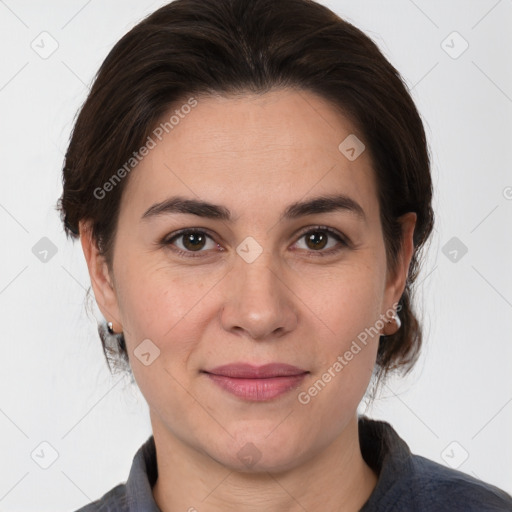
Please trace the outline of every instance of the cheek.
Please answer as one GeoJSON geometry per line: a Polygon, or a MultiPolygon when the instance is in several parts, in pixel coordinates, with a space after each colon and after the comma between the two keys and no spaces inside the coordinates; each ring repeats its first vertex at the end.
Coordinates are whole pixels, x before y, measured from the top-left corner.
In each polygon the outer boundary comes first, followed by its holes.
{"type": "Polygon", "coordinates": [[[331,423],[330,427],[333,432],[343,427],[344,423],[352,416],[364,395],[370,382],[375,365],[380,336],[378,332],[372,330],[372,309],[365,311],[346,311],[338,315],[337,322],[333,315],[332,321],[338,335],[319,340],[318,351],[318,363],[307,384],[301,388],[297,396],[298,402],[303,405],[313,418],[323,418],[327,415],[331,415],[331,423]]]}
{"type": "Polygon", "coordinates": [[[190,313],[194,306],[207,291],[206,283],[198,276],[187,279],[177,270],[164,263],[153,264],[141,257],[123,262],[123,267],[119,272],[119,283],[118,294],[123,323],[131,333],[149,337],[150,333],[156,339],[162,338],[190,313]]]}
{"type": "Polygon", "coordinates": [[[124,268],[119,268],[118,295],[126,343],[134,375],[141,388],[151,384],[144,381],[153,380],[159,382],[172,380],[171,374],[182,383],[189,365],[189,361],[214,313],[209,292],[216,280],[212,275],[206,276],[196,269],[187,273],[178,271],[167,264],[146,262],[141,258],[125,259],[124,268]],[[150,357],[156,356],[150,367],[143,365],[137,356],[145,346],[149,346],[150,357]],[[146,340],[150,340],[153,345],[149,344],[146,340]]]}
{"type": "Polygon", "coordinates": [[[317,290],[305,300],[310,309],[315,312],[315,322],[318,326],[315,347],[317,359],[311,385],[305,389],[304,403],[310,399],[312,408],[323,407],[325,403],[339,410],[350,410],[356,407],[366,390],[374,368],[382,324],[379,320],[382,297],[383,274],[380,265],[362,262],[331,269],[328,276],[315,280],[316,288],[309,288],[314,284],[303,279],[304,287],[300,293],[305,294],[308,288],[317,290]]]}
{"type": "Polygon", "coordinates": [[[378,262],[369,260],[361,255],[360,261],[348,261],[328,269],[321,273],[309,274],[305,271],[295,286],[294,291],[307,307],[318,328],[318,334],[324,341],[325,353],[332,355],[333,351],[338,353],[346,351],[353,340],[359,335],[374,326],[379,318],[382,300],[383,286],[385,278],[382,267],[378,262]]]}

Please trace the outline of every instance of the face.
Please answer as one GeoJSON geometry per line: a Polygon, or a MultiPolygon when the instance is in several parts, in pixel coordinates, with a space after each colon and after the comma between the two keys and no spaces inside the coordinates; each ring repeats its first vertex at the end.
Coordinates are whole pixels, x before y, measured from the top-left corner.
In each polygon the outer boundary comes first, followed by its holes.
{"type": "Polygon", "coordinates": [[[124,331],[133,374],[149,406],[153,430],[228,467],[243,471],[248,467],[240,452],[259,459],[258,469],[287,469],[308,460],[343,434],[368,386],[376,358],[379,335],[361,335],[368,329],[378,327],[401,297],[411,256],[414,213],[404,218],[405,245],[397,273],[388,273],[375,181],[368,149],[352,160],[337,147],[350,135],[363,136],[327,102],[310,92],[282,90],[236,98],[205,97],[165,135],[130,174],[122,198],[111,273],[85,236],[82,240],[98,305],[116,331],[124,331]],[[304,372],[301,377],[246,381],[212,376],[205,372],[230,363],[249,363],[257,366],[275,362],[292,365],[304,372]],[[182,199],[206,202],[217,207],[204,208],[150,208],[178,196],[182,199]],[[345,196],[345,203],[311,203],[309,208],[296,206],[320,198],[345,196]],[[236,387],[238,395],[225,387],[236,387]]]}

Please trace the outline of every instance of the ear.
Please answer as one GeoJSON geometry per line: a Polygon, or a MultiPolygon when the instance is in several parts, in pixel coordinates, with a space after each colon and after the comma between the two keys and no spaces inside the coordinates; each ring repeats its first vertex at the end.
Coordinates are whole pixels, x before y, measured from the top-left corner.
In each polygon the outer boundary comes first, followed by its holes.
{"type": "Polygon", "coordinates": [[[394,273],[388,272],[385,295],[386,299],[385,304],[386,308],[384,313],[392,309],[394,304],[398,302],[404,291],[407,279],[410,264],[414,251],[414,247],[413,236],[417,218],[416,212],[408,212],[400,217],[399,220],[402,226],[402,244],[397,258],[398,262],[394,273]]]}
{"type": "Polygon", "coordinates": [[[79,226],[80,239],[82,247],[87,264],[92,286],[97,304],[101,312],[107,321],[112,322],[114,332],[122,332],[123,330],[120,318],[117,296],[112,278],[109,272],[107,263],[104,257],[99,252],[96,240],[93,239],[90,222],[80,221],[79,226]]]}

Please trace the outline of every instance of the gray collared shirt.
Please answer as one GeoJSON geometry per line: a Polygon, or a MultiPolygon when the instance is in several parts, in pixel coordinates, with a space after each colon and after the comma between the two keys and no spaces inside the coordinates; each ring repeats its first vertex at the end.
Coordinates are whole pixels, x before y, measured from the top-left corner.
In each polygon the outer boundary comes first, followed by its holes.
{"type": "MultiPolygon", "coordinates": [[[[464,473],[448,468],[423,457],[411,453],[407,445],[388,423],[359,417],[359,431],[361,451],[366,463],[379,474],[377,485],[360,512],[487,512],[512,511],[512,497],[496,487],[474,478],[464,473]]],[[[153,436],[150,436],[135,454],[128,479],[125,484],[119,484],[96,501],[74,512],[161,512],[152,496],[152,488],[157,479],[156,449],[153,436]]]]}

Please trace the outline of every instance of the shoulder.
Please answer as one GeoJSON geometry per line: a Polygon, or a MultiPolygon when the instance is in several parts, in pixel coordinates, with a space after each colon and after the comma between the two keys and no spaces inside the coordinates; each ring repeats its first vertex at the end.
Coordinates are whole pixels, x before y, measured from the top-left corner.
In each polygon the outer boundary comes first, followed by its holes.
{"type": "Polygon", "coordinates": [[[497,487],[479,480],[459,471],[449,468],[418,455],[411,454],[400,470],[387,475],[387,484],[381,487],[380,491],[368,508],[362,508],[366,512],[411,512],[415,511],[428,512],[499,512],[512,511],[512,497],[497,487]]]}
{"type": "Polygon", "coordinates": [[[106,493],[100,498],[73,512],[128,512],[129,509],[127,501],[126,484],[119,484],[106,493]]]}
{"type": "Polygon", "coordinates": [[[143,510],[147,512],[160,512],[154,500],[152,493],[152,487],[156,481],[157,477],[156,449],[153,435],[151,435],[140,447],[133,458],[132,464],[127,481],[119,484],[106,493],[100,498],[73,512],[128,512],[138,510],[143,510]]]}
{"type": "Polygon", "coordinates": [[[502,490],[492,485],[477,479],[465,473],[449,468],[418,455],[411,455],[411,470],[409,474],[403,476],[399,484],[402,489],[411,489],[413,500],[421,510],[479,512],[512,511],[512,497],[502,490]]]}
{"type": "Polygon", "coordinates": [[[413,454],[405,442],[387,422],[372,420],[362,417],[359,422],[361,450],[366,461],[379,475],[376,487],[363,507],[361,512],[485,512],[512,511],[512,497],[500,489],[460,471],[450,468],[419,455],[413,454]]]}

